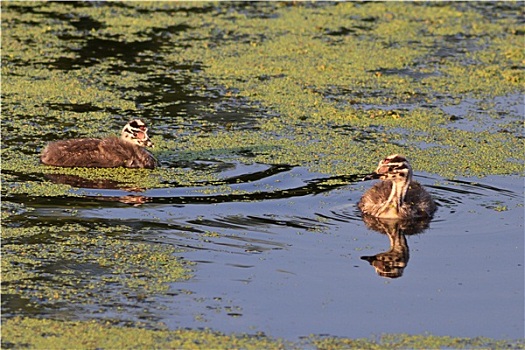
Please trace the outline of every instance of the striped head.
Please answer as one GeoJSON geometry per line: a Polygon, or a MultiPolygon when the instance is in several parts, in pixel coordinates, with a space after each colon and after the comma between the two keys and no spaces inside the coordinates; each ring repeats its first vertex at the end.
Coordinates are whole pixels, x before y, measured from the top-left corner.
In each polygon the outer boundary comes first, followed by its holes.
{"type": "Polygon", "coordinates": [[[365,180],[372,179],[376,179],[396,181],[411,181],[412,177],[412,169],[408,161],[404,155],[395,154],[387,157],[380,161],[378,166],[374,173],[368,175],[364,178],[365,180]]]}
{"type": "Polygon", "coordinates": [[[135,119],[126,124],[122,130],[121,135],[121,139],[127,142],[143,147],[155,147],[149,138],[147,133],[148,129],[145,123],[139,119],[135,119]]]}

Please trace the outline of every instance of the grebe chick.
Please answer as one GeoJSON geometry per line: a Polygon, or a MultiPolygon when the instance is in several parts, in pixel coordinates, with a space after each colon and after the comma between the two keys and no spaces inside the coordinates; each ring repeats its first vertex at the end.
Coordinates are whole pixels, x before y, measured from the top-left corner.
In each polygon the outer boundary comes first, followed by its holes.
{"type": "Polygon", "coordinates": [[[42,152],[40,160],[43,164],[60,167],[90,167],[111,168],[115,167],[138,168],[144,168],[153,169],[158,163],[151,153],[142,147],[155,147],[148,136],[146,124],[139,119],[135,119],[126,124],[122,130],[120,137],[111,136],[103,139],[93,138],[72,139],[49,143],[42,152]]]}
{"type": "Polygon", "coordinates": [[[359,209],[365,214],[380,218],[399,219],[428,218],[432,216],[436,209],[436,205],[428,192],[416,181],[412,180],[412,169],[407,159],[403,155],[395,154],[387,157],[379,162],[378,166],[374,173],[369,175],[364,179],[381,179],[382,181],[376,184],[363,195],[358,204],[359,209]]]}

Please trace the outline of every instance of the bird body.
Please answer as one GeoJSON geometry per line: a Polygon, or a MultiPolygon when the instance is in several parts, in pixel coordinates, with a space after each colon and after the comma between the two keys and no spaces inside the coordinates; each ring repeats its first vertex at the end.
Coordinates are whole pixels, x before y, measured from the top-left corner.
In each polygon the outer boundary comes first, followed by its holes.
{"type": "Polygon", "coordinates": [[[153,147],[153,143],[150,140],[147,134],[147,126],[140,120],[136,119],[128,123],[122,130],[121,138],[113,136],[102,139],[92,138],[73,139],[54,142],[48,144],[42,152],[40,161],[44,164],[60,167],[92,167],[111,168],[115,167],[138,168],[144,168],[153,169],[158,163],[151,153],[142,147],[153,147]]]}
{"type": "Polygon", "coordinates": [[[378,178],[383,181],[377,183],[363,195],[358,204],[359,209],[365,214],[381,218],[396,219],[407,219],[431,217],[436,209],[436,205],[430,195],[421,184],[416,181],[412,180],[412,169],[407,159],[403,156],[396,154],[388,157],[381,161],[378,167],[374,173],[368,176],[368,178],[378,178]]]}

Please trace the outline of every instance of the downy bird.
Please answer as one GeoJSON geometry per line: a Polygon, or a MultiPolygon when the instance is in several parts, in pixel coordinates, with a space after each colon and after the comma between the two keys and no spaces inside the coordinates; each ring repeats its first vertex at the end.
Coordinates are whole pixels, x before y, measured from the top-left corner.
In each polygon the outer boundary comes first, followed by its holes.
{"type": "Polygon", "coordinates": [[[42,152],[40,160],[43,164],[60,167],[91,167],[110,168],[115,167],[138,168],[154,169],[158,163],[151,153],[144,149],[144,147],[154,147],[147,133],[148,129],[145,123],[139,119],[135,119],[126,124],[122,130],[120,137],[112,136],[103,139],[95,138],[86,138],[74,139],[52,142],[47,145],[42,152]]]}
{"type": "Polygon", "coordinates": [[[377,183],[363,195],[358,204],[359,209],[365,214],[380,218],[399,219],[426,218],[431,217],[436,210],[436,205],[429,193],[425,190],[421,184],[412,179],[413,174],[412,169],[406,157],[398,154],[394,154],[387,157],[379,162],[378,166],[374,173],[366,176],[363,180],[374,179],[380,179],[381,181],[377,183]]]}

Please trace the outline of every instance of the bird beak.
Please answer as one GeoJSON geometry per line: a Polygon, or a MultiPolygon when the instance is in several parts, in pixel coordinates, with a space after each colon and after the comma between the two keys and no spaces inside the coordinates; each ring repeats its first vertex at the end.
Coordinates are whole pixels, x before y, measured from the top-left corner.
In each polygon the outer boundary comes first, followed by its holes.
{"type": "Polygon", "coordinates": [[[363,177],[362,181],[366,181],[375,179],[379,179],[381,176],[382,175],[375,172],[370,174],[369,174],[364,177],[363,177]]]}
{"type": "Polygon", "coordinates": [[[134,133],[134,137],[140,141],[141,146],[145,147],[149,147],[154,148],[154,145],[150,139],[146,132],[139,131],[139,132],[134,133]]]}

